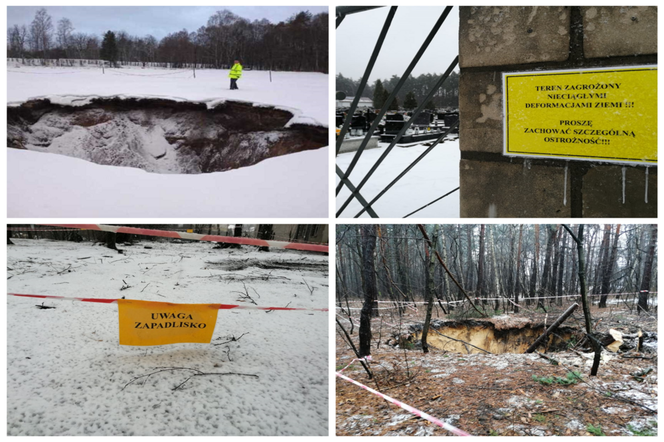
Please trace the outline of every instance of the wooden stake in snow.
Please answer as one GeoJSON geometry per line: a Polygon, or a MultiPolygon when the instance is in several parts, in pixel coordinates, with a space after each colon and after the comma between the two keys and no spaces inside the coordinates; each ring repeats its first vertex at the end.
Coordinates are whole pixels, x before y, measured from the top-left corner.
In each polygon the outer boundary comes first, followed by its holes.
{"type": "Polygon", "coordinates": [[[550,334],[558,328],[574,311],[578,307],[578,303],[575,303],[567,309],[542,335],[524,352],[527,353],[532,353],[547,337],[550,334]]]}

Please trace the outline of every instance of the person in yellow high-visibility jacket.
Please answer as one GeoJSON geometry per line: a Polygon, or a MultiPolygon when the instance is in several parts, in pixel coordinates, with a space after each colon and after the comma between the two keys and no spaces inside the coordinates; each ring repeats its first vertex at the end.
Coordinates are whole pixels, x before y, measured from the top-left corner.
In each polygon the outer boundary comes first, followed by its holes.
{"type": "Polygon", "coordinates": [[[239,60],[235,60],[233,65],[229,73],[229,78],[231,79],[230,88],[231,90],[238,89],[237,82],[238,79],[241,78],[243,68],[239,60]]]}

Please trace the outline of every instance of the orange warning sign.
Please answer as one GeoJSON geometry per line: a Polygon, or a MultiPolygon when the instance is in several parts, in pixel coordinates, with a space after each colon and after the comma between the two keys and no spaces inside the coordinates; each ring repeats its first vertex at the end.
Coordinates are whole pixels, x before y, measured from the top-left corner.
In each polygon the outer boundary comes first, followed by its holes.
{"type": "Polygon", "coordinates": [[[180,304],[118,299],[119,313],[120,345],[139,346],[149,346],[179,343],[210,343],[215,327],[220,304],[180,304]]]}

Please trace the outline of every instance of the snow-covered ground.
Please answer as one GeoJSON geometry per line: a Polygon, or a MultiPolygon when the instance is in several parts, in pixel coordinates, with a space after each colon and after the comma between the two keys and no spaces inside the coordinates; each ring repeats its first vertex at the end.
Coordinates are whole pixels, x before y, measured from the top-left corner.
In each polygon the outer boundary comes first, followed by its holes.
{"type": "MultiPolygon", "coordinates": [[[[202,176],[160,176],[122,167],[106,167],[64,159],[48,154],[14,150],[8,155],[8,212],[11,217],[261,217],[328,217],[328,148],[322,148],[315,151],[295,153],[267,160],[239,171],[216,172],[202,176]],[[54,200],[68,208],[63,210],[54,200]]],[[[298,123],[328,126],[328,75],[316,73],[298,73],[272,72],[272,82],[267,71],[245,71],[239,83],[240,90],[229,90],[226,70],[198,70],[194,79],[190,70],[142,69],[138,68],[106,69],[104,75],[99,68],[82,68],[22,67],[10,62],[7,71],[7,101],[12,105],[34,98],[48,96],[55,102],[71,103],[73,95],[81,103],[91,96],[158,97],[206,102],[210,105],[226,100],[250,102],[257,106],[265,105],[287,110],[295,115],[289,124],[298,123]]]]}
{"type": "MultiPolygon", "coordinates": [[[[407,174],[380,198],[372,207],[381,218],[400,218],[440,197],[459,186],[459,166],[460,156],[458,139],[439,144],[407,174]]],[[[423,144],[410,147],[395,147],[360,191],[366,200],[370,201],[420,155],[428,148],[423,144]]],[[[412,218],[458,218],[460,214],[459,190],[413,215],[412,218]]],[[[365,150],[349,178],[356,187],[389,145],[389,143],[379,143],[379,148],[375,149],[365,150]]],[[[363,208],[354,198],[341,215],[342,218],[352,218],[363,208]]],[[[337,155],[336,162],[343,172],[347,169],[355,152],[337,155]]],[[[345,185],[336,199],[337,210],[341,207],[351,193],[345,185]]],[[[369,217],[366,211],[361,217],[369,217]]],[[[337,175],[337,186],[340,179],[337,175]]]]}
{"type": "MultiPolygon", "coordinates": [[[[288,311],[220,310],[211,344],[178,344],[150,347],[119,346],[117,305],[46,299],[43,303],[56,309],[37,309],[42,300],[9,296],[7,302],[7,434],[12,435],[328,435],[328,312],[288,311]],[[233,375],[193,377],[179,390],[171,391],[194,372],[182,370],[160,372],[127,386],[136,377],[158,371],[160,367],[179,367],[196,369],[206,373],[234,373],[257,374],[258,378],[233,375]]],[[[121,298],[180,303],[237,303],[245,288],[260,306],[328,307],[328,257],[289,251],[259,252],[252,246],[240,250],[214,249],[212,243],[163,241],[155,242],[143,241],[131,246],[117,245],[126,251],[123,255],[99,245],[45,240],[14,239],[7,251],[9,292],[74,297],[121,298]]]]}
{"type": "Polygon", "coordinates": [[[268,71],[245,71],[238,83],[240,90],[229,90],[228,70],[197,70],[195,79],[191,70],[143,69],[136,67],[125,67],[121,69],[105,69],[105,74],[97,67],[28,67],[10,63],[7,69],[7,103],[23,102],[30,98],[55,95],[84,95],[111,96],[120,95],[138,97],[152,96],[197,101],[210,101],[214,99],[225,99],[263,104],[301,111],[301,116],[315,119],[321,125],[328,126],[328,75],[317,73],[272,72],[272,83],[268,71]]]}
{"type": "Polygon", "coordinates": [[[327,177],[328,149],[324,148],[265,160],[253,166],[224,172],[195,175],[156,174],[129,167],[103,166],[79,159],[55,154],[8,149],[8,216],[17,218],[40,217],[101,217],[105,218],[138,217],[144,218],[261,217],[326,217],[328,210],[328,186],[327,177]]]}

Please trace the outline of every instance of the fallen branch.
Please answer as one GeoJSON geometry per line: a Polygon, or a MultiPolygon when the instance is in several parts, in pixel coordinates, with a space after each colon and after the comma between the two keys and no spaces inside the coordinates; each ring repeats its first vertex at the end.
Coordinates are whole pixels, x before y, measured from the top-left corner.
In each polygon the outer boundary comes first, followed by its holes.
{"type": "Polygon", "coordinates": [[[541,353],[537,353],[538,356],[549,361],[552,365],[559,365],[559,361],[555,359],[545,355],[541,353]]]}
{"type": "Polygon", "coordinates": [[[575,303],[567,309],[540,337],[538,337],[537,339],[524,353],[532,353],[548,336],[550,334],[558,328],[574,311],[578,307],[578,303],[575,303]]]}
{"type": "Polygon", "coordinates": [[[211,344],[216,346],[226,344],[232,342],[236,342],[240,340],[243,336],[249,333],[250,332],[246,332],[244,333],[238,337],[237,338],[233,335],[230,340],[221,343],[215,344],[211,344]]]}
{"type": "Polygon", "coordinates": [[[637,355],[630,355],[620,354],[621,359],[622,358],[634,359],[638,359],[651,360],[656,358],[654,357],[648,357],[637,355]]]}
{"type": "Polygon", "coordinates": [[[65,272],[71,268],[71,263],[68,267],[63,270],[59,272],[56,273],[59,275],[65,272]]]}
{"type": "Polygon", "coordinates": [[[231,372],[223,373],[206,373],[201,371],[197,369],[188,368],[184,367],[157,367],[157,371],[142,375],[135,378],[126,384],[121,390],[122,391],[128,386],[140,379],[145,378],[144,385],[148,378],[154,374],[156,374],[167,371],[184,370],[188,370],[196,372],[196,373],[190,376],[172,390],[175,391],[179,389],[188,381],[193,377],[197,376],[218,375],[222,376],[227,375],[234,375],[252,377],[258,378],[260,376],[253,374],[248,374],[231,372]]]}
{"type": "Polygon", "coordinates": [[[45,306],[43,302],[42,305],[34,305],[40,309],[54,309],[57,307],[49,306],[45,306]]]}
{"type": "MultiPolygon", "coordinates": [[[[243,282],[244,292],[235,291],[231,293],[237,293],[241,295],[240,299],[237,300],[241,302],[244,301],[248,299],[249,301],[255,305],[258,305],[255,301],[249,294],[246,286],[243,282]]],[[[256,294],[260,299],[260,296],[256,290],[252,288],[256,294]]]]}
{"type": "Polygon", "coordinates": [[[309,290],[310,291],[310,295],[313,295],[313,290],[314,292],[315,288],[311,288],[304,278],[303,279],[303,280],[305,284],[309,290]]]}

